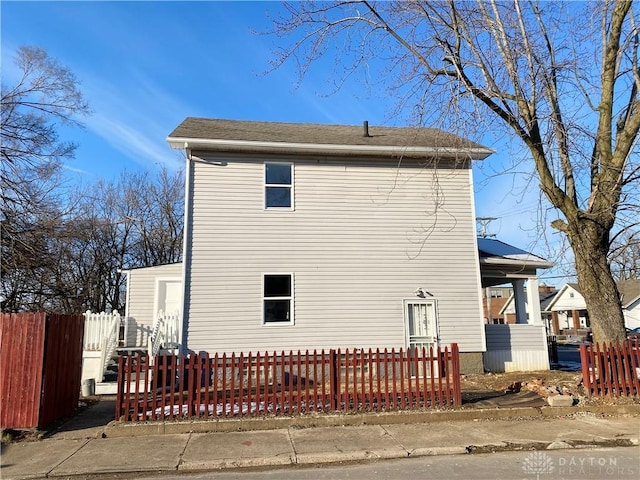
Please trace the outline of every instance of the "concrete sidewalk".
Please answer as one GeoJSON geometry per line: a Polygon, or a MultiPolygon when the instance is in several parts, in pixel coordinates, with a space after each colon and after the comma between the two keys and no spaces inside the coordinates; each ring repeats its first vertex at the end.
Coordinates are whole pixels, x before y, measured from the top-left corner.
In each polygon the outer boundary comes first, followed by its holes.
{"type": "MultiPolygon", "coordinates": [[[[164,424],[164,430],[183,433],[148,434],[148,424],[125,427],[114,423],[102,429],[91,426],[74,430],[67,428],[41,441],[15,443],[2,448],[0,476],[4,479],[17,479],[122,473],[200,471],[234,468],[316,464],[448,454],[463,454],[526,449],[566,449],[593,446],[637,446],[640,433],[640,409],[636,405],[616,410],[622,415],[611,416],[573,409],[570,414],[555,409],[559,416],[552,416],[550,411],[532,418],[528,409],[510,409],[510,418],[499,418],[505,410],[464,410],[442,413],[451,415],[450,420],[437,419],[430,414],[414,415],[351,415],[342,417],[343,422],[351,419],[351,426],[319,426],[301,429],[300,424],[267,430],[196,433],[188,430],[204,429],[204,422],[176,422],[164,424]],[[368,419],[380,424],[366,425],[368,419]]],[[[210,421],[209,426],[215,429],[215,424],[231,423],[210,421]]]]}

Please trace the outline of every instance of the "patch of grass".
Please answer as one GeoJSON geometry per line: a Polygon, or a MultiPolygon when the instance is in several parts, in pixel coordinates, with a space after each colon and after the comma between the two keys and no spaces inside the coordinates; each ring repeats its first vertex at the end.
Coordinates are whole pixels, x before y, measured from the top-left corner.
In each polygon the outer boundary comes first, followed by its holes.
{"type": "Polygon", "coordinates": [[[39,440],[44,436],[45,432],[37,429],[5,429],[1,431],[1,443],[5,445],[18,442],[31,441],[35,441],[39,440]]]}

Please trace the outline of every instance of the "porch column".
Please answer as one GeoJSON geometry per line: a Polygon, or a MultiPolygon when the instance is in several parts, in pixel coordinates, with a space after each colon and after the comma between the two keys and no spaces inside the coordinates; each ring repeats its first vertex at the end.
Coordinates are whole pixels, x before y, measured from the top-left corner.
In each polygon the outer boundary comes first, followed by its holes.
{"type": "Polygon", "coordinates": [[[560,333],[559,321],[558,316],[558,312],[556,311],[552,311],[551,316],[552,314],[552,330],[554,335],[559,335],[560,333]]]}
{"type": "Polygon", "coordinates": [[[527,316],[526,312],[527,308],[526,303],[526,297],[524,287],[525,280],[515,280],[512,282],[514,293],[516,324],[527,324],[527,316]]]}
{"type": "Polygon", "coordinates": [[[539,285],[539,281],[537,277],[530,277],[527,282],[527,292],[526,290],[529,317],[527,323],[535,325],[543,325],[541,314],[540,306],[539,285]]]}
{"type": "Polygon", "coordinates": [[[571,310],[572,314],[574,333],[577,335],[580,324],[579,311],[577,310],[571,310]]]}

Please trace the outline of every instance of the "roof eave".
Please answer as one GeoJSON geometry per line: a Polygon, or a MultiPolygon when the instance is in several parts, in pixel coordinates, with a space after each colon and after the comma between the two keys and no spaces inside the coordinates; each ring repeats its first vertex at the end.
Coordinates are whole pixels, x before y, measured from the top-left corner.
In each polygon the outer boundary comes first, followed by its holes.
{"type": "Polygon", "coordinates": [[[480,263],[488,265],[505,265],[514,266],[519,265],[524,267],[539,268],[544,269],[553,267],[555,263],[542,260],[519,260],[503,258],[493,258],[490,257],[486,258],[480,258],[480,263]]]}
{"type": "Polygon", "coordinates": [[[307,154],[377,156],[412,157],[469,158],[473,160],[483,160],[495,151],[482,147],[473,148],[435,147],[428,147],[416,146],[412,147],[353,145],[279,142],[209,139],[169,136],[166,140],[173,149],[207,150],[214,149],[223,151],[277,153],[288,151],[292,153],[307,154]]]}

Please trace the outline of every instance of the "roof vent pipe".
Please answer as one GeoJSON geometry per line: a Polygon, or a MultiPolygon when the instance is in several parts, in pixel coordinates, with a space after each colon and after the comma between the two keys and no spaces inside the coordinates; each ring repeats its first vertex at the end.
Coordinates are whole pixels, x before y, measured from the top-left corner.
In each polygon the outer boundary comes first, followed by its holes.
{"type": "Polygon", "coordinates": [[[363,136],[366,137],[370,137],[369,130],[369,126],[368,121],[365,120],[363,123],[363,129],[364,131],[363,136]]]}

